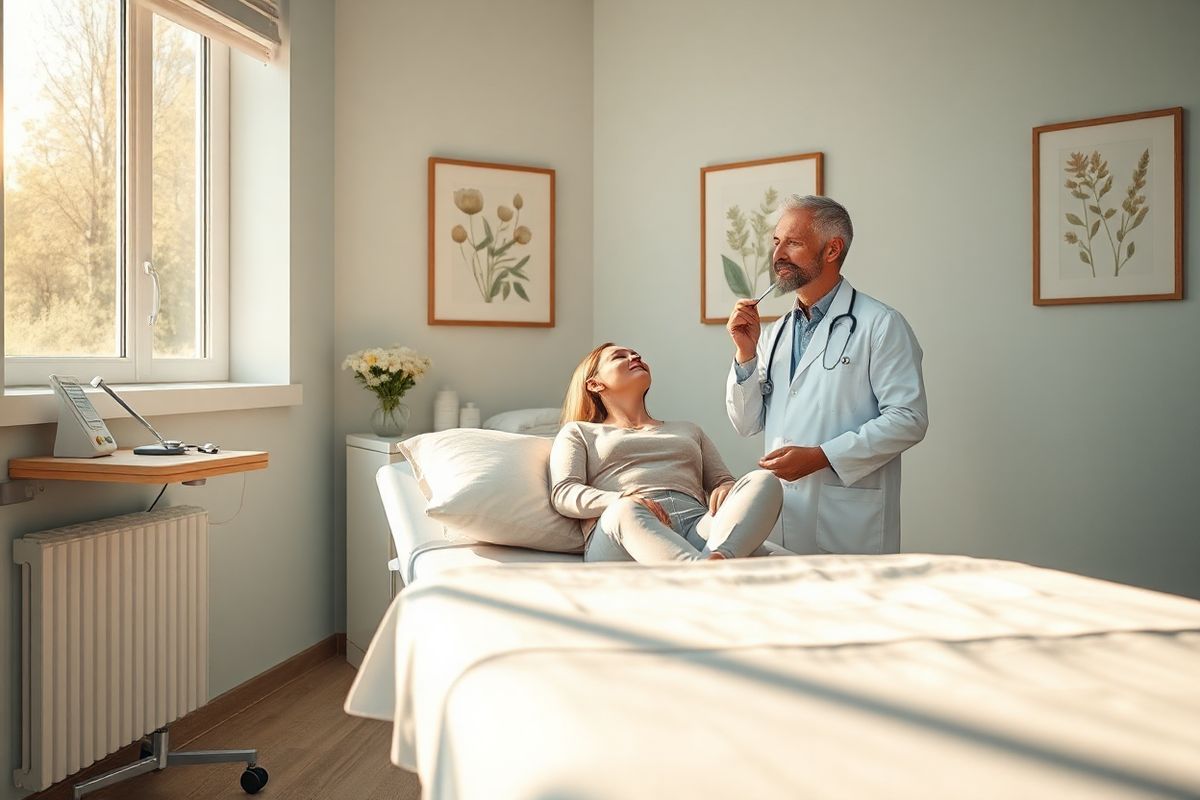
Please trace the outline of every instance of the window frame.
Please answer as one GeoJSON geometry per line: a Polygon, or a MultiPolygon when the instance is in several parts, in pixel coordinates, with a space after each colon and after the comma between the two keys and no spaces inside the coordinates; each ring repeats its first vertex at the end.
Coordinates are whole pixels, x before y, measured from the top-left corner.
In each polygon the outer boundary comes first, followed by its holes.
{"type": "MultiPolygon", "coordinates": [[[[203,153],[203,224],[198,226],[198,248],[203,254],[203,288],[199,300],[204,313],[203,356],[196,358],[153,357],[153,329],[148,323],[153,301],[153,281],[142,265],[153,260],[152,134],[153,26],[155,13],[131,0],[119,0],[122,24],[120,93],[123,123],[118,130],[120,158],[117,171],[121,194],[117,215],[123,274],[122,296],[116,299],[124,354],[116,357],[4,357],[4,386],[44,386],[50,373],[74,375],[85,381],[93,375],[102,375],[113,384],[224,381],[229,378],[229,46],[204,37],[201,81],[205,83],[202,124],[198,128],[198,152],[203,153]]],[[[0,0],[0,32],[4,3],[0,0]]]]}

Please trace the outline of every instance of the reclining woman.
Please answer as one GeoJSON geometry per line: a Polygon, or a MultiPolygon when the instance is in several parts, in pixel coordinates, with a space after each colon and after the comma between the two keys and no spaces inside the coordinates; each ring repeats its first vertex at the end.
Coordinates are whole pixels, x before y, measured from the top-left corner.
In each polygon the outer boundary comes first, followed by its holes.
{"type": "Polygon", "coordinates": [[[759,469],[735,481],[712,442],[698,425],[688,422],[662,422],[651,417],[644,402],[651,385],[650,369],[637,352],[606,342],[589,353],[574,371],[563,408],[563,425],[554,442],[550,460],[551,501],[559,514],[584,520],[585,561],[634,561],[652,563],[730,558],[766,554],[762,546],[779,517],[783,500],[782,485],[772,473],[759,469]]]}

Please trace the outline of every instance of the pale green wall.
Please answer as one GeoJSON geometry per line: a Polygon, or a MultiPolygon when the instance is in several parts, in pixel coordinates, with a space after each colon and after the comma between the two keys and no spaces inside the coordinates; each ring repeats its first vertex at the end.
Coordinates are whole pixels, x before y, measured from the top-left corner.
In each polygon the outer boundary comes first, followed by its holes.
{"type": "MultiPolygon", "coordinates": [[[[335,350],[338,357],[364,347],[402,342],[434,358],[432,374],[407,396],[413,411],[410,431],[431,430],[433,396],[443,384],[456,388],[462,401],[475,401],[485,416],[505,409],[559,404],[571,369],[592,338],[592,5],[590,0],[438,0],[340,0],[337,5],[336,84],[336,294],[335,350]],[[553,330],[427,326],[427,159],[430,155],[550,167],[557,170],[557,323],[553,330]]],[[[347,372],[336,373],[335,460],[338,537],[335,552],[337,618],[344,627],[344,434],[367,430],[373,399],[347,372]]]]}
{"type": "MultiPolygon", "coordinates": [[[[261,120],[255,131],[234,131],[234,172],[254,166],[238,162],[236,144],[240,135],[278,133],[288,139],[274,148],[286,157],[268,165],[276,188],[272,200],[283,208],[281,244],[269,256],[284,259],[283,272],[291,275],[278,290],[291,293],[290,380],[303,385],[304,404],[300,407],[154,418],[156,428],[187,441],[214,441],[230,449],[268,449],[271,467],[247,475],[244,506],[234,522],[210,530],[210,693],[214,696],[260,673],[333,633],[331,460],[333,293],[332,143],[333,139],[333,6],[331,0],[291,0],[286,5],[294,51],[287,66],[235,63],[233,103],[238,104],[238,71],[261,71],[285,93],[271,108],[274,120],[261,120]]],[[[32,531],[144,509],[161,487],[46,482],[46,493],[30,503],[0,508],[0,542],[8,568],[0,569],[0,642],[10,643],[0,665],[0,799],[22,796],[12,785],[11,772],[19,762],[18,571],[11,563],[11,539],[32,531]]],[[[173,486],[162,503],[203,505],[215,522],[229,518],[238,507],[242,477],[213,478],[201,488],[173,486]]],[[[54,424],[0,429],[0,459],[47,453],[53,448],[54,424]]],[[[237,204],[249,198],[234,194],[236,239],[238,219],[247,226],[268,220],[276,236],[281,218],[257,214],[252,206],[236,212],[237,204]]],[[[139,441],[145,435],[133,421],[113,420],[109,426],[120,441],[139,441]]],[[[233,269],[262,266],[258,260],[233,260],[233,269]]],[[[227,744],[254,746],[254,741],[227,744]]]]}
{"type": "MultiPolygon", "coordinates": [[[[859,287],[903,311],[924,347],[931,420],[928,438],[904,460],[903,549],[1003,556],[1200,597],[1200,536],[1195,503],[1200,420],[1193,407],[1200,390],[1200,318],[1195,301],[1034,309],[1031,303],[1031,129],[1040,124],[1173,106],[1200,107],[1200,4],[1188,0],[967,2],[960,0],[785,2],[780,0],[597,0],[595,7],[595,340],[617,339],[640,349],[656,368],[652,411],[701,422],[738,469],[750,468],[762,442],[736,439],[725,418],[721,398],[732,347],[722,327],[698,325],[698,172],[706,164],[818,150],[826,154],[826,192],[848,205],[857,233],[845,272],[859,287]]],[[[1188,276],[1200,259],[1195,168],[1187,176],[1188,276]]],[[[1196,124],[1185,116],[1187,153],[1200,153],[1196,124]]]]}

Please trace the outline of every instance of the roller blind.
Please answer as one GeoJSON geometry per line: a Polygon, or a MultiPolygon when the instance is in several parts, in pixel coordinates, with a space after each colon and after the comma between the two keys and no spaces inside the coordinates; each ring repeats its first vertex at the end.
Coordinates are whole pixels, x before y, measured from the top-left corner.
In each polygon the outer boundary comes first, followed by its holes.
{"type": "Polygon", "coordinates": [[[272,61],[281,46],[279,0],[136,0],[140,4],[187,28],[238,49],[265,62],[272,61]]]}

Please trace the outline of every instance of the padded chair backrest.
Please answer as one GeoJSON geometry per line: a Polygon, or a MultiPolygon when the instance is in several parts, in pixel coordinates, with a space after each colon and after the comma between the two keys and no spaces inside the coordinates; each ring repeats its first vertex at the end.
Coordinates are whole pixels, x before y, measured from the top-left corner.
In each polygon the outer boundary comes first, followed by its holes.
{"type": "Polygon", "coordinates": [[[446,537],[443,526],[425,514],[426,501],[408,462],[401,461],[394,464],[382,467],[377,471],[376,479],[398,558],[398,564],[402,574],[406,571],[413,552],[418,548],[431,542],[444,541],[446,537]]]}

